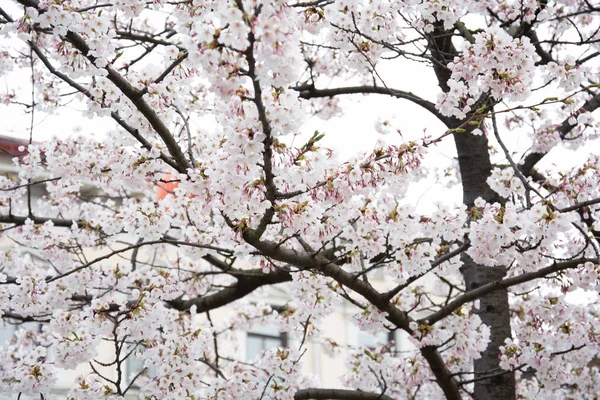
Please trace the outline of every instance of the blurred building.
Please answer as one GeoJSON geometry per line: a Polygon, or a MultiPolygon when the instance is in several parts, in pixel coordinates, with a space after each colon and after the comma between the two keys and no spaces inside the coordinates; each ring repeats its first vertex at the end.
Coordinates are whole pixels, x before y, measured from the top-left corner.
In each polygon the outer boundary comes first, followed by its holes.
{"type": "MultiPolygon", "coordinates": [[[[348,364],[347,360],[349,353],[348,347],[363,346],[370,348],[389,343],[392,350],[401,351],[408,350],[410,346],[404,335],[385,332],[378,335],[362,332],[354,322],[354,317],[360,310],[347,302],[339,306],[318,325],[318,333],[306,341],[305,346],[307,350],[303,357],[305,372],[317,378],[323,387],[342,387],[340,379],[348,364]],[[321,342],[324,337],[339,345],[340,351],[334,356],[326,354],[321,347],[321,342]]],[[[276,347],[299,347],[301,339],[297,335],[281,332],[273,325],[258,325],[248,332],[237,332],[234,337],[238,340],[231,347],[239,360],[252,363],[263,351],[276,347]]],[[[27,146],[27,141],[4,136],[0,136],[0,174],[17,177],[18,171],[12,160],[16,157],[22,157],[28,153],[22,146],[27,146]]],[[[276,287],[272,287],[262,291],[260,295],[254,292],[247,299],[252,302],[269,304],[274,309],[284,307],[290,299],[285,291],[276,287]]],[[[67,391],[74,383],[75,376],[92,371],[88,365],[82,365],[61,375],[53,395],[57,399],[66,398],[67,391]]],[[[42,329],[39,324],[31,322],[19,325],[16,321],[0,321],[0,351],[7,346],[16,329],[42,329]]],[[[122,383],[127,386],[131,378],[143,369],[143,359],[130,357],[125,366],[127,379],[122,383]]],[[[114,357],[112,345],[108,342],[98,349],[98,361],[111,362],[114,357]]],[[[46,193],[44,184],[31,185],[30,193],[32,207],[46,193]]],[[[232,310],[225,306],[213,312],[214,318],[224,317],[232,310]]],[[[0,241],[0,251],[8,249],[12,244],[6,241],[0,241]]],[[[31,251],[26,256],[34,258],[39,262],[45,262],[31,251]]],[[[12,397],[0,394],[0,399],[7,399],[12,397]]],[[[172,185],[164,189],[169,191],[176,187],[172,185]]],[[[137,398],[136,392],[131,392],[131,398],[137,398]]],[[[94,190],[89,188],[89,194],[93,196],[94,190]]],[[[112,376],[111,372],[104,370],[107,376],[112,376]]],[[[159,197],[166,194],[159,192],[159,197]]]]}

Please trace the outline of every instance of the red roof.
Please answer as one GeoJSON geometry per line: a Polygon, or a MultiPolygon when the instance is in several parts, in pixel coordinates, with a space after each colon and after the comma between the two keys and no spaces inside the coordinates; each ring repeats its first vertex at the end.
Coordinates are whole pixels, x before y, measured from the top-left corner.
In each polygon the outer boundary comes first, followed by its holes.
{"type": "Polygon", "coordinates": [[[26,148],[29,143],[29,140],[20,139],[12,137],[0,135],[0,157],[7,158],[21,157],[27,154],[27,150],[26,148]],[[18,149],[22,146],[26,147],[22,152],[18,149]]]}

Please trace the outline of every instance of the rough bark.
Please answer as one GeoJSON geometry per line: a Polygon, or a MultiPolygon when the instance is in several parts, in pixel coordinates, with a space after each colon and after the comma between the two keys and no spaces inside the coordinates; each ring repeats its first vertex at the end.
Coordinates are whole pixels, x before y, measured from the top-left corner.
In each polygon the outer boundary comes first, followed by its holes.
{"type": "MultiPolygon", "coordinates": [[[[499,290],[481,297],[479,308],[477,312],[483,323],[490,327],[490,342],[480,358],[474,362],[475,381],[474,386],[474,397],[478,400],[498,399],[509,400],[516,398],[514,372],[487,379],[480,379],[499,368],[499,347],[503,345],[506,339],[511,337],[510,313],[508,301],[508,293],[504,290],[499,290]]],[[[488,148],[487,136],[477,136],[465,132],[455,134],[454,137],[457,150],[463,191],[463,202],[469,208],[473,207],[475,200],[480,197],[489,202],[501,201],[500,197],[492,191],[486,181],[492,169],[488,148]]],[[[463,253],[461,259],[463,263],[461,270],[468,291],[502,279],[506,273],[505,267],[491,267],[479,265],[472,260],[469,256],[463,253]]]]}
{"type": "MultiPolygon", "coordinates": [[[[511,337],[510,313],[508,301],[508,293],[504,290],[499,290],[481,297],[479,308],[477,312],[483,323],[490,327],[490,342],[480,358],[474,362],[475,381],[474,396],[476,400],[499,399],[508,400],[516,398],[514,372],[487,379],[480,379],[499,368],[499,347],[503,345],[506,339],[511,337]]],[[[463,202],[469,208],[473,207],[475,199],[480,197],[489,202],[501,201],[498,195],[492,191],[486,181],[492,169],[489,155],[487,138],[483,135],[477,136],[465,132],[455,134],[454,137],[457,150],[463,191],[463,202]]],[[[505,267],[491,267],[479,265],[472,260],[469,256],[463,253],[461,259],[463,263],[461,270],[468,291],[502,279],[506,273],[505,267]]]]}
{"type": "MultiPolygon", "coordinates": [[[[496,374],[488,379],[483,379],[486,375],[490,375],[499,368],[499,346],[504,345],[505,338],[511,338],[510,312],[507,293],[505,290],[498,290],[481,297],[479,301],[479,308],[476,312],[484,324],[490,327],[490,343],[480,359],[474,361],[474,369],[475,373],[474,398],[478,400],[490,399],[516,399],[514,372],[500,375],[496,374]]],[[[487,267],[476,264],[468,255],[463,254],[462,259],[463,265],[461,269],[465,282],[467,290],[476,289],[488,283],[502,279],[506,275],[505,267],[487,267]]]]}
{"type": "MultiPolygon", "coordinates": [[[[514,373],[505,374],[497,378],[481,379],[499,367],[499,346],[503,345],[506,338],[511,337],[510,314],[508,303],[508,294],[504,289],[481,296],[478,314],[482,320],[490,329],[490,343],[479,359],[474,362],[475,383],[474,398],[478,400],[500,399],[505,400],[516,399],[514,373]]],[[[483,135],[472,135],[468,125],[462,125],[466,120],[454,120],[449,124],[449,128],[466,127],[466,131],[454,133],[454,138],[458,157],[463,194],[463,202],[470,210],[478,196],[490,203],[502,200],[487,184],[487,179],[490,175],[492,167],[490,157],[487,137],[483,135]]],[[[449,91],[448,81],[452,73],[446,66],[458,53],[452,42],[452,31],[444,31],[441,24],[437,24],[430,39],[430,53],[434,60],[434,68],[440,88],[444,91],[449,91]]],[[[492,268],[476,264],[471,258],[465,255],[461,258],[464,264],[461,269],[467,289],[474,289],[501,279],[505,274],[505,267],[492,268]]],[[[480,103],[486,102],[486,98],[481,98],[480,103]]]]}

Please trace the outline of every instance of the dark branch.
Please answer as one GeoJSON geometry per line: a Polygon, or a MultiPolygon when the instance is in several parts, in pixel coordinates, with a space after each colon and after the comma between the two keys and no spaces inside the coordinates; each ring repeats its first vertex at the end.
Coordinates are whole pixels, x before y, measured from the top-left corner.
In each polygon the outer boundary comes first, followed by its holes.
{"type": "Polygon", "coordinates": [[[328,97],[332,97],[340,95],[355,94],[377,94],[386,95],[402,99],[408,100],[422,107],[431,113],[448,127],[450,119],[439,112],[434,103],[424,99],[410,92],[378,86],[358,86],[323,89],[318,89],[311,85],[303,85],[292,88],[299,92],[299,96],[306,99],[328,97]]]}
{"type": "MultiPolygon", "coordinates": [[[[548,153],[529,153],[521,163],[520,169],[525,176],[530,176],[534,173],[533,169],[538,162],[548,153]]],[[[598,94],[586,101],[586,103],[574,114],[579,114],[585,112],[592,112],[599,108],[600,108],[600,94],[598,94]]],[[[569,124],[569,119],[565,119],[556,129],[562,139],[577,125],[569,124]]]]}
{"type": "Polygon", "coordinates": [[[363,392],[358,390],[330,389],[311,388],[303,389],[297,391],[294,397],[295,400],[393,400],[393,398],[382,393],[363,392]]]}
{"type": "Polygon", "coordinates": [[[419,320],[419,322],[425,323],[432,325],[446,317],[464,304],[475,300],[485,295],[498,290],[503,290],[516,285],[538,279],[563,270],[575,268],[584,263],[589,262],[595,263],[598,259],[584,258],[560,262],[556,262],[552,265],[538,270],[534,272],[525,273],[509,278],[498,280],[484,285],[460,295],[439,310],[430,315],[419,320]]]}

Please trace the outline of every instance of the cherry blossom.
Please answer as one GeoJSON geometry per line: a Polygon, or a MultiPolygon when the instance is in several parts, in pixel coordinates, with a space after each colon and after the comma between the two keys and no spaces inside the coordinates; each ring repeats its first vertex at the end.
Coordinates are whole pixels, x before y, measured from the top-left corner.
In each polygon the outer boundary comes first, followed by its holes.
{"type": "Polygon", "coordinates": [[[0,91],[1,116],[22,139],[0,138],[3,173],[0,177],[0,315],[13,336],[0,351],[0,379],[4,393],[46,397],[69,370],[76,370],[67,399],[124,399],[136,390],[140,397],[158,399],[233,399],[584,398],[599,391],[597,368],[600,202],[598,54],[600,47],[598,12],[589,1],[352,1],[197,0],[181,2],[120,0],[102,4],[91,0],[11,0],[0,6],[0,73],[5,84],[0,91]],[[247,334],[268,325],[287,337],[248,360],[244,351],[247,334]],[[394,334],[396,341],[373,347],[354,346],[346,321],[365,335],[394,334]],[[344,362],[344,368],[317,369],[312,358],[320,348],[326,362],[344,362]],[[340,149],[355,143],[362,151],[344,158],[340,149]],[[323,385],[325,373],[335,374],[338,386],[323,385]]]}

